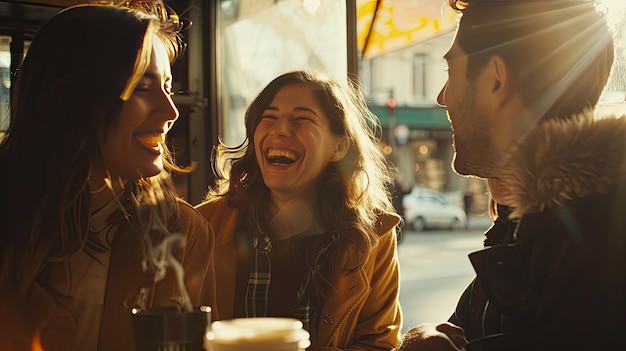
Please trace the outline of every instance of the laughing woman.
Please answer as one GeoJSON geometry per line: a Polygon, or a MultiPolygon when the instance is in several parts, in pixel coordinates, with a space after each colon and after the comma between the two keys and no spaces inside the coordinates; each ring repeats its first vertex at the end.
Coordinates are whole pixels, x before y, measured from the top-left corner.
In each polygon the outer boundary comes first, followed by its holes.
{"type": "Polygon", "coordinates": [[[357,83],[349,81],[346,87],[308,72],[296,71],[279,76],[266,87],[248,108],[245,119],[247,138],[242,146],[230,149],[221,145],[214,160],[221,171],[221,181],[208,193],[206,202],[196,207],[215,229],[216,241],[215,263],[220,268],[216,276],[218,287],[218,306],[221,318],[269,316],[299,318],[311,335],[312,348],[316,350],[388,350],[398,344],[401,324],[401,314],[398,300],[399,278],[395,228],[400,219],[393,210],[387,189],[390,179],[384,155],[374,136],[378,121],[367,108],[357,83]]]}
{"type": "Polygon", "coordinates": [[[0,148],[0,350],[31,350],[31,343],[46,350],[133,350],[131,309],[175,305],[216,305],[212,257],[214,237],[206,221],[190,206],[177,198],[167,170],[176,169],[169,158],[164,138],[179,114],[171,99],[171,64],[183,47],[174,24],[166,16],[166,9],[157,1],[135,5],[130,1],[123,7],[108,5],[82,5],[63,10],[50,20],[35,37],[17,77],[13,98],[11,126],[0,148]],[[176,274],[159,259],[168,256],[161,248],[163,243],[172,243],[171,252],[185,271],[185,286],[177,285],[176,274]]]}

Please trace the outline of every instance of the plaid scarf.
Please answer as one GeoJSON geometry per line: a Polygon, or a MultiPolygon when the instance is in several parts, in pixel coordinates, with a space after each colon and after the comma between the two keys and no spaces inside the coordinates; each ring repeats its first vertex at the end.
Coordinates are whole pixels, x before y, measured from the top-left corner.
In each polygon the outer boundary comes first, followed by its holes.
{"type": "MultiPolygon", "coordinates": [[[[246,293],[246,301],[245,305],[246,313],[246,317],[267,317],[268,294],[271,278],[271,265],[270,252],[272,248],[271,239],[259,226],[254,234],[252,242],[255,255],[253,265],[249,275],[246,293]]],[[[321,267],[330,248],[336,241],[336,237],[335,233],[331,233],[331,241],[317,252],[313,265],[309,269],[307,275],[298,290],[297,295],[298,303],[294,306],[293,317],[299,320],[303,323],[303,328],[310,332],[310,340],[315,340],[315,324],[314,312],[312,297],[312,283],[320,273],[321,267]]]]}
{"type": "Polygon", "coordinates": [[[271,278],[271,262],[269,254],[271,250],[272,246],[270,238],[261,228],[257,226],[257,230],[253,238],[253,246],[255,254],[253,269],[250,272],[247,288],[245,305],[247,317],[265,317],[267,314],[268,294],[271,278]],[[261,236],[264,245],[259,246],[259,236],[261,236]]]}

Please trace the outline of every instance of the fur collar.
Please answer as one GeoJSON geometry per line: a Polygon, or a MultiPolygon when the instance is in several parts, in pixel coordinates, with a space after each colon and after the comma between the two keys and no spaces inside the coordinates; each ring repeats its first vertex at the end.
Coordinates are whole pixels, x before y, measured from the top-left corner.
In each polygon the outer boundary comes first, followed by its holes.
{"type": "Polygon", "coordinates": [[[503,165],[501,180],[506,187],[511,190],[506,199],[508,204],[514,209],[509,218],[518,218],[529,213],[541,211],[546,208],[556,206],[566,200],[584,197],[596,193],[602,193],[622,179],[626,168],[624,159],[626,152],[626,119],[613,116],[595,117],[591,110],[564,120],[552,120],[541,123],[513,148],[503,165]]]}

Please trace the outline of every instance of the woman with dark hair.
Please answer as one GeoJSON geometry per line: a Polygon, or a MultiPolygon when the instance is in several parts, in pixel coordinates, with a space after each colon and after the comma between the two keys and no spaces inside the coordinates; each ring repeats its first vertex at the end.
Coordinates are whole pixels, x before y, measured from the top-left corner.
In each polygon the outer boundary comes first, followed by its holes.
{"type": "Polygon", "coordinates": [[[171,99],[171,64],[185,47],[178,33],[179,23],[159,1],[135,3],[131,1],[122,6],[106,5],[81,5],[65,9],[52,18],[35,37],[18,73],[11,109],[11,126],[0,146],[0,229],[0,343],[3,349],[31,349],[31,343],[39,340],[44,350],[132,350],[131,309],[178,305],[182,308],[200,305],[215,306],[214,273],[212,258],[214,236],[206,221],[188,204],[177,198],[170,177],[170,170],[186,171],[175,166],[167,150],[164,137],[179,115],[171,99]],[[184,272],[184,284],[179,284],[176,273],[181,268],[184,272]]]}
{"type": "Polygon", "coordinates": [[[401,315],[398,299],[399,273],[395,231],[400,219],[393,209],[387,187],[392,181],[386,161],[375,134],[379,121],[367,108],[357,82],[351,80],[344,86],[304,70],[282,74],[267,85],[248,108],[245,119],[247,139],[241,146],[233,148],[219,146],[214,160],[221,177],[220,182],[209,191],[206,202],[197,206],[215,230],[218,295],[218,306],[221,318],[270,316],[298,318],[311,335],[312,347],[317,350],[388,350],[399,343],[401,315]]]}

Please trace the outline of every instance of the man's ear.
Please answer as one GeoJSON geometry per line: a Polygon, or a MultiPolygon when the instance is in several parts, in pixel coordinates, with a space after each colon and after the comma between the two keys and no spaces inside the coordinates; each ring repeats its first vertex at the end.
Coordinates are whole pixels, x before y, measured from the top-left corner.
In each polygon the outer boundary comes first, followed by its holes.
{"type": "Polygon", "coordinates": [[[341,160],[347,153],[350,147],[350,140],[348,137],[344,136],[339,139],[334,151],[333,152],[331,156],[331,161],[334,162],[341,160]]]}
{"type": "Polygon", "coordinates": [[[487,82],[489,91],[493,100],[497,105],[499,107],[506,101],[509,96],[510,92],[511,77],[508,65],[506,63],[500,56],[493,56],[489,61],[487,68],[488,68],[487,82]]]}

